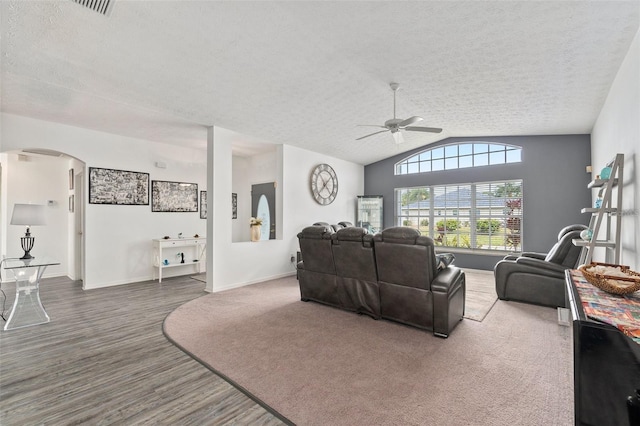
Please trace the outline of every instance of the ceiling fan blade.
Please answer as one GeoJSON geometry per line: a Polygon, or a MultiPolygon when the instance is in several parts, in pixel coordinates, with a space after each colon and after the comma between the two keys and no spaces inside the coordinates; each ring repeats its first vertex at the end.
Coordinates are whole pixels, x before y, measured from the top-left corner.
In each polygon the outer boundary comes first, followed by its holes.
{"type": "Polygon", "coordinates": [[[386,126],[378,125],[357,125],[357,127],[375,127],[382,128],[386,129],[387,127],[386,126]]]}
{"type": "Polygon", "coordinates": [[[434,133],[438,133],[442,132],[442,128],[422,127],[417,127],[411,126],[409,127],[405,127],[404,130],[411,131],[427,132],[434,133]]]}
{"type": "Polygon", "coordinates": [[[383,130],[366,135],[362,137],[356,139],[356,140],[360,140],[365,138],[381,133],[386,132],[389,130],[387,129],[385,130],[383,130]]]}
{"type": "Polygon", "coordinates": [[[399,123],[398,124],[399,127],[402,128],[423,120],[423,118],[418,116],[414,116],[404,120],[399,123]]]}

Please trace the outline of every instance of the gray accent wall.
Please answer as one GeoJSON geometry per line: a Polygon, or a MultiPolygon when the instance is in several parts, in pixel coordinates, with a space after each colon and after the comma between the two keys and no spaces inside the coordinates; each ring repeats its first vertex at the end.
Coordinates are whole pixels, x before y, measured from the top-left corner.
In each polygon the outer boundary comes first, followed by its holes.
{"type": "MultiPolygon", "coordinates": [[[[523,251],[536,252],[547,252],[556,241],[559,230],[565,226],[576,223],[588,224],[590,216],[581,213],[581,208],[591,206],[591,192],[587,187],[592,175],[586,172],[586,166],[591,164],[590,135],[551,135],[547,136],[521,136],[448,138],[433,144],[427,145],[369,165],[365,166],[365,195],[382,195],[384,199],[384,228],[395,226],[395,188],[464,183],[476,183],[501,180],[522,179],[524,201],[523,224],[523,251]],[[458,169],[399,176],[394,176],[394,165],[399,161],[425,149],[460,142],[488,142],[522,146],[522,163],[458,169]]],[[[490,270],[502,256],[480,255],[456,252],[456,265],[461,267],[490,270]]]]}

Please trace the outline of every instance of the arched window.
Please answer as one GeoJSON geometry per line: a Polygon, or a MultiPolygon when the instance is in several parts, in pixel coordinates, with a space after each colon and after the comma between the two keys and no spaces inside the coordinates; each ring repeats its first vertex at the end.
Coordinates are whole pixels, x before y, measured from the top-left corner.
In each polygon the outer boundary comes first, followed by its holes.
{"type": "Polygon", "coordinates": [[[395,175],[402,175],[474,167],[521,162],[521,147],[496,143],[482,142],[469,142],[450,144],[428,149],[406,158],[395,164],[395,175]]]}

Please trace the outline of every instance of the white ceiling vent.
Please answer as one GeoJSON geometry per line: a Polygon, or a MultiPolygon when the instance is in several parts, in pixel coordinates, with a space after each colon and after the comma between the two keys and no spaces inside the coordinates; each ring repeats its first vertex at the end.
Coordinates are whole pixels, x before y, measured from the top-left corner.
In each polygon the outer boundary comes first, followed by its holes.
{"type": "Polygon", "coordinates": [[[116,0],[71,0],[74,2],[81,5],[86,7],[94,11],[104,15],[108,15],[111,11],[113,4],[116,0]]]}

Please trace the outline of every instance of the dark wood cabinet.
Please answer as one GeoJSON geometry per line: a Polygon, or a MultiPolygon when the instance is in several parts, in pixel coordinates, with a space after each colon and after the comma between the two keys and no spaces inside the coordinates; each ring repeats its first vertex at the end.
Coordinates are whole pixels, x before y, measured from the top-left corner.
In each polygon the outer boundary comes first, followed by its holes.
{"type": "MultiPolygon", "coordinates": [[[[640,389],[640,345],[638,341],[624,333],[618,327],[621,320],[628,324],[633,315],[633,307],[636,300],[640,308],[640,297],[632,296],[622,297],[609,294],[596,288],[587,282],[578,270],[566,270],[567,306],[571,311],[573,322],[574,384],[575,424],[596,426],[603,425],[624,425],[639,426],[636,422],[632,425],[627,399],[636,394],[636,389],[640,389]],[[585,315],[585,308],[590,313],[596,311],[597,315],[585,315]],[[629,299],[633,302],[629,309],[629,299]]],[[[635,321],[640,331],[640,317],[636,317],[635,321]]]]}

